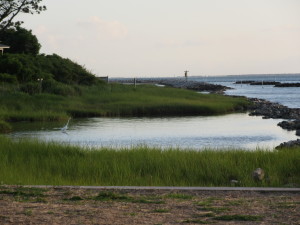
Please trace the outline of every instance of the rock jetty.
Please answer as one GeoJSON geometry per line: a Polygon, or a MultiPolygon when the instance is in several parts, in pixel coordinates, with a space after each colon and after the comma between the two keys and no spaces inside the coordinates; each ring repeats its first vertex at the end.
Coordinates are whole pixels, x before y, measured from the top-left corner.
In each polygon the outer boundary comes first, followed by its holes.
{"type": "Polygon", "coordinates": [[[246,80],[244,81],[236,81],[235,84],[242,84],[257,85],[277,85],[281,84],[280,82],[272,81],[256,81],[250,80],[246,80]]]}
{"type": "Polygon", "coordinates": [[[276,84],[275,87],[300,87],[300,83],[278,83],[280,84],[276,84]]]}
{"type": "Polygon", "coordinates": [[[278,103],[274,103],[263,99],[253,98],[248,98],[252,103],[249,108],[250,112],[250,115],[255,116],[263,116],[264,119],[272,118],[277,119],[293,119],[297,120],[300,119],[300,109],[298,108],[289,108],[278,103]]]}
{"type": "Polygon", "coordinates": [[[193,90],[201,92],[206,92],[223,94],[226,90],[231,89],[231,88],[221,85],[217,85],[204,82],[194,81],[183,78],[137,78],[135,79],[133,78],[129,79],[111,79],[110,82],[133,84],[135,82],[141,84],[155,84],[168,86],[176,88],[180,88],[193,90]]]}
{"type": "MultiPolygon", "coordinates": [[[[300,137],[300,109],[298,108],[289,108],[280,104],[271,102],[266,100],[254,98],[249,98],[249,99],[252,103],[253,104],[249,107],[250,113],[249,115],[256,116],[263,116],[264,119],[272,118],[277,119],[288,119],[288,121],[283,121],[277,124],[281,127],[289,131],[296,130],[296,135],[300,137]]],[[[297,141],[293,141],[285,142],[276,147],[276,149],[283,148],[288,148],[298,146],[300,146],[300,139],[295,140],[297,141]]]]}
{"type": "Polygon", "coordinates": [[[187,80],[183,79],[164,79],[166,80],[161,80],[158,82],[156,83],[160,84],[173,87],[176,88],[182,88],[202,92],[219,93],[221,94],[225,92],[226,90],[231,89],[231,88],[221,85],[217,85],[204,82],[192,81],[187,80]]]}
{"type": "Polygon", "coordinates": [[[283,83],[275,81],[262,81],[264,80],[260,81],[247,80],[243,81],[236,81],[235,84],[241,84],[258,85],[274,85],[274,87],[300,87],[300,83],[283,83]]]}
{"type": "Polygon", "coordinates": [[[255,82],[250,83],[250,85],[276,85],[280,84],[280,82],[270,81],[263,81],[259,82],[255,81],[255,82]]]}

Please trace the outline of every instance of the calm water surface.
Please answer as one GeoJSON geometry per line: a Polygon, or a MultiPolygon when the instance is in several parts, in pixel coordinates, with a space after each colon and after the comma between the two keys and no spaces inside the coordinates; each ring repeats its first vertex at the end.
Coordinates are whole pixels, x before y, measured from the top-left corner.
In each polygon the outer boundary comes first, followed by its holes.
{"type": "Polygon", "coordinates": [[[296,139],[295,132],[291,132],[285,131],[276,125],[281,121],[272,119],[264,120],[260,117],[251,117],[246,114],[232,114],[223,116],[198,117],[146,118],[94,118],[78,120],[71,120],[68,132],[66,134],[55,128],[64,126],[60,124],[46,123],[42,124],[38,123],[21,123],[15,126],[16,131],[8,136],[15,138],[36,138],[45,141],[53,141],[75,145],[94,147],[106,146],[109,147],[128,147],[140,145],[145,145],[155,147],[175,147],[197,149],[201,149],[209,147],[214,148],[228,148],[232,147],[237,148],[254,149],[257,147],[272,148],[285,141],[296,139]]]}

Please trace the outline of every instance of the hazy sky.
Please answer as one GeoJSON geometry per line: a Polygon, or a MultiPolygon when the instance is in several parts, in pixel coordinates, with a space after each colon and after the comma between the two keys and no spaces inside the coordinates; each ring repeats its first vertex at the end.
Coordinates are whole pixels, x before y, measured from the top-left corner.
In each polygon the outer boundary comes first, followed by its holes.
{"type": "Polygon", "coordinates": [[[43,3],[47,6],[48,10],[39,15],[30,15],[19,17],[25,21],[24,27],[31,29],[38,38],[42,46],[41,52],[49,54],[56,53],[84,65],[98,76],[124,77],[159,76],[176,76],[183,75],[183,70],[189,70],[191,75],[216,75],[262,73],[287,73],[300,72],[300,0],[150,0],[44,0],[43,3]]]}

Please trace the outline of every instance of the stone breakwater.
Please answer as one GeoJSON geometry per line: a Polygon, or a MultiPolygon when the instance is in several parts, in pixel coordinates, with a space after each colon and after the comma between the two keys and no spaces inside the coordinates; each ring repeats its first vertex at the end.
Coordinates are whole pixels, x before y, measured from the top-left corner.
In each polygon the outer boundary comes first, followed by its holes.
{"type": "Polygon", "coordinates": [[[235,84],[241,84],[258,85],[273,85],[275,87],[300,87],[300,83],[284,83],[273,81],[258,81],[247,80],[243,81],[236,81],[235,84]]]}
{"type": "MultiPolygon", "coordinates": [[[[282,128],[290,131],[295,130],[297,136],[300,136],[300,109],[298,108],[289,108],[280,104],[271,102],[263,99],[252,98],[248,98],[248,100],[252,103],[249,107],[248,110],[250,111],[249,115],[254,116],[263,116],[264,119],[270,119],[268,118],[279,119],[287,119],[287,121],[285,120],[277,124],[282,128]]],[[[300,139],[296,139],[298,140],[285,142],[276,147],[277,148],[300,146],[300,139]]]]}
{"type": "Polygon", "coordinates": [[[181,88],[198,91],[200,92],[204,92],[217,93],[221,94],[225,92],[226,90],[231,89],[231,88],[221,85],[216,85],[208,83],[203,82],[191,81],[183,79],[166,79],[162,80],[157,80],[159,84],[160,84],[173,87],[176,88],[181,88]]]}
{"type": "Polygon", "coordinates": [[[300,87],[300,83],[279,83],[281,84],[276,84],[275,87],[300,87]]]}
{"type": "Polygon", "coordinates": [[[253,104],[249,107],[250,113],[250,115],[257,116],[263,116],[264,119],[272,118],[277,119],[284,119],[299,120],[300,118],[300,109],[298,108],[289,108],[280,104],[271,102],[263,99],[252,98],[248,98],[252,103],[253,104]]]}

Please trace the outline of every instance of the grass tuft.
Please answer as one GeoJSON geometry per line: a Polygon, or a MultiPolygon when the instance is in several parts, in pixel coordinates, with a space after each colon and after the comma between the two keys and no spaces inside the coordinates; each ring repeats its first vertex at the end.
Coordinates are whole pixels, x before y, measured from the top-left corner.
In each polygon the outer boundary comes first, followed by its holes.
{"type": "Polygon", "coordinates": [[[127,201],[132,200],[132,198],[127,196],[118,194],[113,192],[100,192],[94,199],[94,200],[101,201],[127,201]]]}
{"type": "Polygon", "coordinates": [[[216,220],[229,221],[261,221],[263,217],[261,216],[245,215],[222,215],[224,216],[219,216],[212,218],[216,220]]]}
{"type": "Polygon", "coordinates": [[[156,209],[154,210],[153,211],[153,212],[158,213],[167,213],[171,211],[168,209],[156,209]]]}
{"type": "Polygon", "coordinates": [[[174,199],[178,199],[189,200],[193,198],[193,197],[192,195],[177,193],[172,193],[165,196],[168,198],[174,199]]]}
{"type": "Polygon", "coordinates": [[[73,197],[66,199],[63,200],[72,201],[80,201],[85,200],[79,196],[73,196],[73,197]]]}

